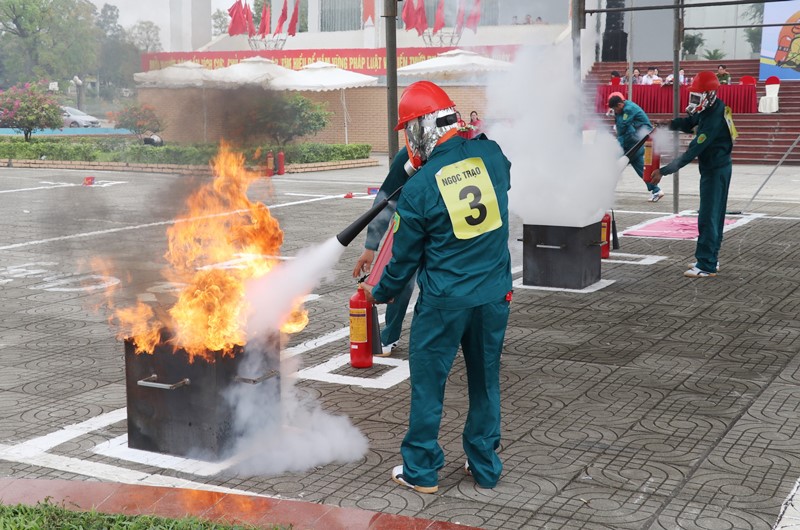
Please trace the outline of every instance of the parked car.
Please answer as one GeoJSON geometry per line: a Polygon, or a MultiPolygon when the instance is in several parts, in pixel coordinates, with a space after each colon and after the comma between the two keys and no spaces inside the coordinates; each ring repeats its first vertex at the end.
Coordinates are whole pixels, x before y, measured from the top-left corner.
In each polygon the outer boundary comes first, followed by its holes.
{"type": "Polygon", "coordinates": [[[62,110],[63,126],[72,128],[83,127],[100,127],[100,121],[96,118],[72,107],[61,107],[62,110]]]}

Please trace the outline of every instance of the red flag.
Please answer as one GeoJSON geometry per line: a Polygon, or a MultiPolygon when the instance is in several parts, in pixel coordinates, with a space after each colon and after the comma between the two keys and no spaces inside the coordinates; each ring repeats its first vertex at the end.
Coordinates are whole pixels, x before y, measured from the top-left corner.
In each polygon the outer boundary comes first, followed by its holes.
{"type": "Polygon", "coordinates": [[[413,3],[413,0],[405,0],[404,6],[402,11],[402,15],[401,17],[404,23],[406,31],[416,27],[416,10],[413,3]]]}
{"type": "Polygon", "coordinates": [[[293,11],[291,18],[289,22],[288,31],[288,35],[295,36],[297,31],[297,27],[299,15],[299,10],[300,0],[295,0],[293,11]]]}
{"type": "MultiPolygon", "coordinates": [[[[418,0],[416,11],[415,29],[420,37],[428,27],[427,15],[426,14],[424,0],[418,0]]],[[[413,1],[411,0],[407,0],[408,2],[413,1]]]]}
{"type": "Polygon", "coordinates": [[[256,29],[253,20],[253,16],[249,4],[245,4],[245,10],[244,15],[247,27],[247,33],[249,37],[253,37],[256,33],[256,29]]]}
{"type": "Polygon", "coordinates": [[[476,0],[467,19],[466,23],[466,27],[470,29],[476,33],[481,17],[481,0],[476,0]]]}
{"type": "Polygon", "coordinates": [[[460,33],[463,29],[464,25],[465,13],[465,0],[459,0],[459,4],[457,13],[455,29],[456,33],[460,33]]]}
{"type": "Polygon", "coordinates": [[[240,34],[247,33],[247,23],[244,14],[243,7],[240,0],[238,0],[229,8],[228,12],[231,18],[228,30],[229,35],[232,36],[240,34]]]}
{"type": "Polygon", "coordinates": [[[375,4],[374,0],[362,0],[362,24],[365,25],[367,21],[372,20],[373,26],[375,23],[375,4]]]}
{"type": "Polygon", "coordinates": [[[437,7],[433,29],[433,34],[435,34],[439,31],[443,29],[445,25],[444,8],[444,0],[440,0],[437,7]]]}
{"type": "Polygon", "coordinates": [[[262,37],[262,38],[266,38],[267,34],[269,33],[271,20],[271,14],[269,5],[265,3],[263,6],[261,18],[258,30],[258,35],[262,37]]]}
{"type": "Polygon", "coordinates": [[[288,15],[288,9],[287,0],[284,1],[274,34],[275,35],[283,32],[283,26],[287,19],[288,15]]]}

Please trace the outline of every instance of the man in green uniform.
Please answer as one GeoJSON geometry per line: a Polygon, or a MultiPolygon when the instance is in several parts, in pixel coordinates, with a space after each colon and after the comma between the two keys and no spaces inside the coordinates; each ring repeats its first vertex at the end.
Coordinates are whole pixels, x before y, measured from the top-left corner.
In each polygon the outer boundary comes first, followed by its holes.
{"type": "MultiPolygon", "coordinates": [[[[413,275],[400,294],[396,296],[393,303],[386,306],[385,325],[381,332],[381,357],[389,356],[398,343],[402,329],[402,325],[414,287],[413,275]]],[[[353,277],[356,278],[370,272],[375,258],[375,252],[378,248],[396,209],[396,201],[390,201],[387,207],[378,214],[368,226],[364,252],[359,258],[353,270],[353,277]]],[[[381,202],[398,188],[404,185],[410,176],[414,174],[416,170],[409,160],[407,148],[403,147],[394,158],[390,166],[389,171],[374,200],[373,206],[381,202]]]]}
{"type": "Polygon", "coordinates": [[[457,120],[452,99],[436,84],[423,81],[408,86],[399,103],[399,129],[404,129],[411,159],[418,161],[419,171],[404,187],[395,216],[393,256],[370,296],[378,303],[388,302],[398,295],[417,269],[418,296],[411,327],[409,358],[411,378],[411,402],[408,430],[400,448],[404,463],[392,469],[392,479],[399,484],[425,494],[438,491],[438,472],[444,465],[444,453],[437,442],[446,380],[460,344],[467,369],[469,404],[462,440],[467,459],[465,468],[482,488],[494,488],[503,468],[496,451],[500,441],[500,408],[499,363],[509,312],[511,289],[507,193],[510,186],[510,163],[496,143],[482,137],[468,141],[456,135],[457,120]]]}
{"type": "MultiPolygon", "coordinates": [[[[636,145],[639,140],[653,130],[653,126],[643,109],[629,100],[625,100],[619,91],[611,94],[608,100],[608,105],[615,115],[615,125],[618,142],[626,153],[636,145]]],[[[643,146],[630,157],[630,164],[640,178],[643,178],[645,146],[643,146]]],[[[648,202],[658,202],[665,194],[658,185],[649,182],[645,182],[647,188],[650,193],[648,198],[648,202]]]]}
{"type": "Polygon", "coordinates": [[[729,108],[715,95],[720,83],[712,71],[702,71],[695,77],[690,88],[690,97],[687,109],[689,117],[673,119],[669,125],[670,129],[690,133],[696,126],[696,134],[685,152],[667,165],[653,172],[652,179],[654,183],[660,182],[662,176],[674,173],[698,157],[700,176],[700,204],[698,212],[698,237],[695,256],[697,261],[683,276],[693,278],[715,277],[718,269],[718,256],[722,242],[726,207],[732,171],[731,151],[736,134],[729,108]]]}

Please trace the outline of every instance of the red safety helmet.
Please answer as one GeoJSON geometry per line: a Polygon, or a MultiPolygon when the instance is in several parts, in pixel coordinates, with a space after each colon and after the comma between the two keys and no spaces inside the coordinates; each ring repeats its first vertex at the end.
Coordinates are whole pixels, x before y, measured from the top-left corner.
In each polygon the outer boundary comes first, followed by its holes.
{"type": "Polygon", "coordinates": [[[715,73],[711,71],[701,71],[694,78],[690,87],[690,92],[703,92],[716,91],[720,85],[719,81],[715,73]]]}
{"type": "Polygon", "coordinates": [[[444,90],[434,83],[427,81],[419,81],[408,86],[401,96],[398,107],[398,124],[395,128],[396,131],[403,130],[407,122],[418,117],[438,111],[450,108],[455,107],[455,103],[451,99],[444,90]]]}

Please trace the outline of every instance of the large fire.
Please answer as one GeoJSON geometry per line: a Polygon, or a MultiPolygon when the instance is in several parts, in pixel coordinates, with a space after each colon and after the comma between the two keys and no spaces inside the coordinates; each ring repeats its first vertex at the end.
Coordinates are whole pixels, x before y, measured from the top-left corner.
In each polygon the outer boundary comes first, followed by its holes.
{"type": "MultiPolygon", "coordinates": [[[[138,352],[151,353],[162,339],[161,330],[168,329],[173,347],[184,349],[193,361],[198,355],[212,362],[209,352],[219,351],[232,356],[235,345],[244,345],[247,341],[245,325],[249,316],[249,308],[245,299],[245,283],[268,273],[277,262],[284,234],[264,203],[250,201],[247,196],[248,187],[260,177],[257,173],[246,170],[243,155],[234,152],[224,142],[212,164],[214,180],[194,193],[187,201],[187,211],[167,230],[168,248],[165,256],[170,266],[165,272],[167,279],[179,285],[184,285],[175,304],[160,316],[148,305],[140,302],[136,307],[117,310],[115,316],[120,326],[120,338],[133,338],[138,352]]],[[[280,330],[287,333],[299,332],[307,325],[308,318],[300,299],[280,330]]]]}

